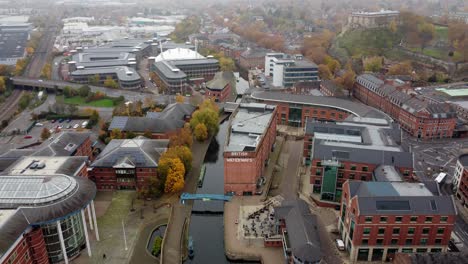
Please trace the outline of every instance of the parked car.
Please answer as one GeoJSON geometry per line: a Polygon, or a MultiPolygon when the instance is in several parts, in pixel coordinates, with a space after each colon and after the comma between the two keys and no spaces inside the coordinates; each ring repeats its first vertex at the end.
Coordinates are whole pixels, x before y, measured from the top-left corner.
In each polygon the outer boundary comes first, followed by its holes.
{"type": "Polygon", "coordinates": [[[64,120],[65,119],[61,118],[57,121],[60,123],[64,122],[64,120]]]}
{"type": "Polygon", "coordinates": [[[70,123],[72,121],[69,117],[66,121],[68,123],[70,123]]]}
{"type": "Polygon", "coordinates": [[[23,137],[26,139],[31,139],[33,137],[31,135],[27,135],[23,137]]]}
{"type": "Polygon", "coordinates": [[[36,123],[35,126],[39,127],[43,127],[44,125],[41,123],[36,123]]]}
{"type": "Polygon", "coordinates": [[[55,123],[56,121],[57,120],[53,119],[52,118],[51,123],[55,123]]]}
{"type": "Polygon", "coordinates": [[[70,124],[65,127],[68,129],[72,128],[71,124],[70,124]]]}
{"type": "Polygon", "coordinates": [[[82,124],[82,128],[86,128],[86,127],[88,123],[88,121],[84,121],[82,124]]]}
{"type": "Polygon", "coordinates": [[[79,126],[79,124],[76,124],[72,127],[75,129],[77,129],[79,126]]]}
{"type": "Polygon", "coordinates": [[[339,239],[337,239],[336,238],[335,243],[337,247],[340,251],[344,251],[345,250],[345,246],[343,240],[339,239]]]}

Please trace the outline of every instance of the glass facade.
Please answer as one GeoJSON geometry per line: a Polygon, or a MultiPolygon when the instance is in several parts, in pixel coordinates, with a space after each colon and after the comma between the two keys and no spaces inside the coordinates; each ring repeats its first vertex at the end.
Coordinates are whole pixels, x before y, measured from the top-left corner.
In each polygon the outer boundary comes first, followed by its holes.
{"type": "Polygon", "coordinates": [[[303,107],[299,106],[290,105],[289,110],[289,126],[297,127],[301,127],[302,125],[302,108],[303,107]]]}
{"type": "MultiPolygon", "coordinates": [[[[85,247],[85,237],[83,227],[83,223],[81,218],[81,214],[79,212],[75,214],[64,219],[60,221],[65,245],[68,258],[71,258],[79,254],[80,250],[85,247]]],[[[49,261],[52,263],[58,263],[64,260],[60,243],[56,221],[52,223],[41,226],[46,246],[49,256],[49,261]]]]}

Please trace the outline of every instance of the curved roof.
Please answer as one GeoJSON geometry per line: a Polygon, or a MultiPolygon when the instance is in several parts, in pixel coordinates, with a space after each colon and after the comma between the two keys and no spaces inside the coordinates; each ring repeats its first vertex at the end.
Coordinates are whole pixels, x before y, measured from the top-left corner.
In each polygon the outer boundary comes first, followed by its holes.
{"type": "Polygon", "coordinates": [[[333,108],[339,110],[344,111],[359,117],[367,117],[386,118],[387,116],[383,113],[378,110],[366,105],[349,100],[333,97],[322,96],[318,96],[295,94],[290,94],[278,92],[255,92],[250,96],[254,99],[263,101],[280,102],[301,104],[308,105],[316,105],[314,106],[333,108]]]}
{"type": "Polygon", "coordinates": [[[165,60],[171,61],[172,60],[179,60],[200,59],[205,59],[205,57],[201,55],[197,52],[189,49],[183,48],[173,48],[175,49],[170,49],[163,52],[156,57],[155,60],[157,62],[165,60]]]}
{"type": "Polygon", "coordinates": [[[14,176],[0,176],[0,210],[4,210],[9,213],[6,219],[1,219],[0,226],[0,256],[9,249],[22,233],[30,226],[34,226],[53,222],[66,217],[77,212],[88,205],[91,200],[93,200],[96,194],[96,187],[94,183],[85,178],[68,176],[60,174],[51,176],[32,176],[28,175],[14,176]]]}

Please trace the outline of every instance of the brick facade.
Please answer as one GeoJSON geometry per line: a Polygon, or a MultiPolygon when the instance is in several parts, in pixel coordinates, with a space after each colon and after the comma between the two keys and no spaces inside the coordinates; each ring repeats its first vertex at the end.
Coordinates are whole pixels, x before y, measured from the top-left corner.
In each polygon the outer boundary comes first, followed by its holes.
{"type": "Polygon", "coordinates": [[[31,228],[23,234],[23,236],[19,237],[15,243],[14,248],[7,252],[8,256],[2,256],[3,262],[2,260],[1,264],[48,264],[49,260],[47,251],[41,228],[31,228]]]}
{"type": "Polygon", "coordinates": [[[119,180],[116,171],[120,169],[109,167],[111,168],[102,168],[93,168],[90,172],[90,177],[95,183],[98,190],[110,190],[129,189],[133,189],[140,190],[147,186],[148,182],[151,177],[157,177],[157,168],[134,168],[134,176],[132,176],[133,180],[131,181],[125,181],[119,180]]]}

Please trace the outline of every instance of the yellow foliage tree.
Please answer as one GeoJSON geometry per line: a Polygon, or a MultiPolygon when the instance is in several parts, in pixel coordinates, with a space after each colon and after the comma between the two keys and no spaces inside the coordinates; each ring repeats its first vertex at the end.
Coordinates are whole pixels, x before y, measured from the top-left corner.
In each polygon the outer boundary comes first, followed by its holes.
{"type": "Polygon", "coordinates": [[[185,97],[182,95],[178,93],[175,98],[176,102],[179,103],[184,103],[185,101],[185,97]]]}
{"type": "Polygon", "coordinates": [[[193,142],[193,139],[190,128],[187,123],[178,133],[170,137],[170,141],[169,145],[170,147],[179,146],[186,146],[190,148],[191,147],[193,142]]]}
{"type": "Polygon", "coordinates": [[[0,94],[2,94],[6,91],[5,78],[2,76],[0,76],[0,94]]]}
{"type": "Polygon", "coordinates": [[[167,171],[167,175],[165,183],[165,187],[164,189],[165,193],[174,193],[178,192],[182,190],[185,184],[184,177],[185,173],[185,169],[183,164],[179,158],[171,158],[173,159],[169,159],[168,163],[170,163],[167,171]]]}
{"type": "Polygon", "coordinates": [[[207,128],[204,123],[200,123],[196,125],[194,132],[195,138],[199,141],[203,141],[207,139],[208,137],[208,132],[207,128]]]}

